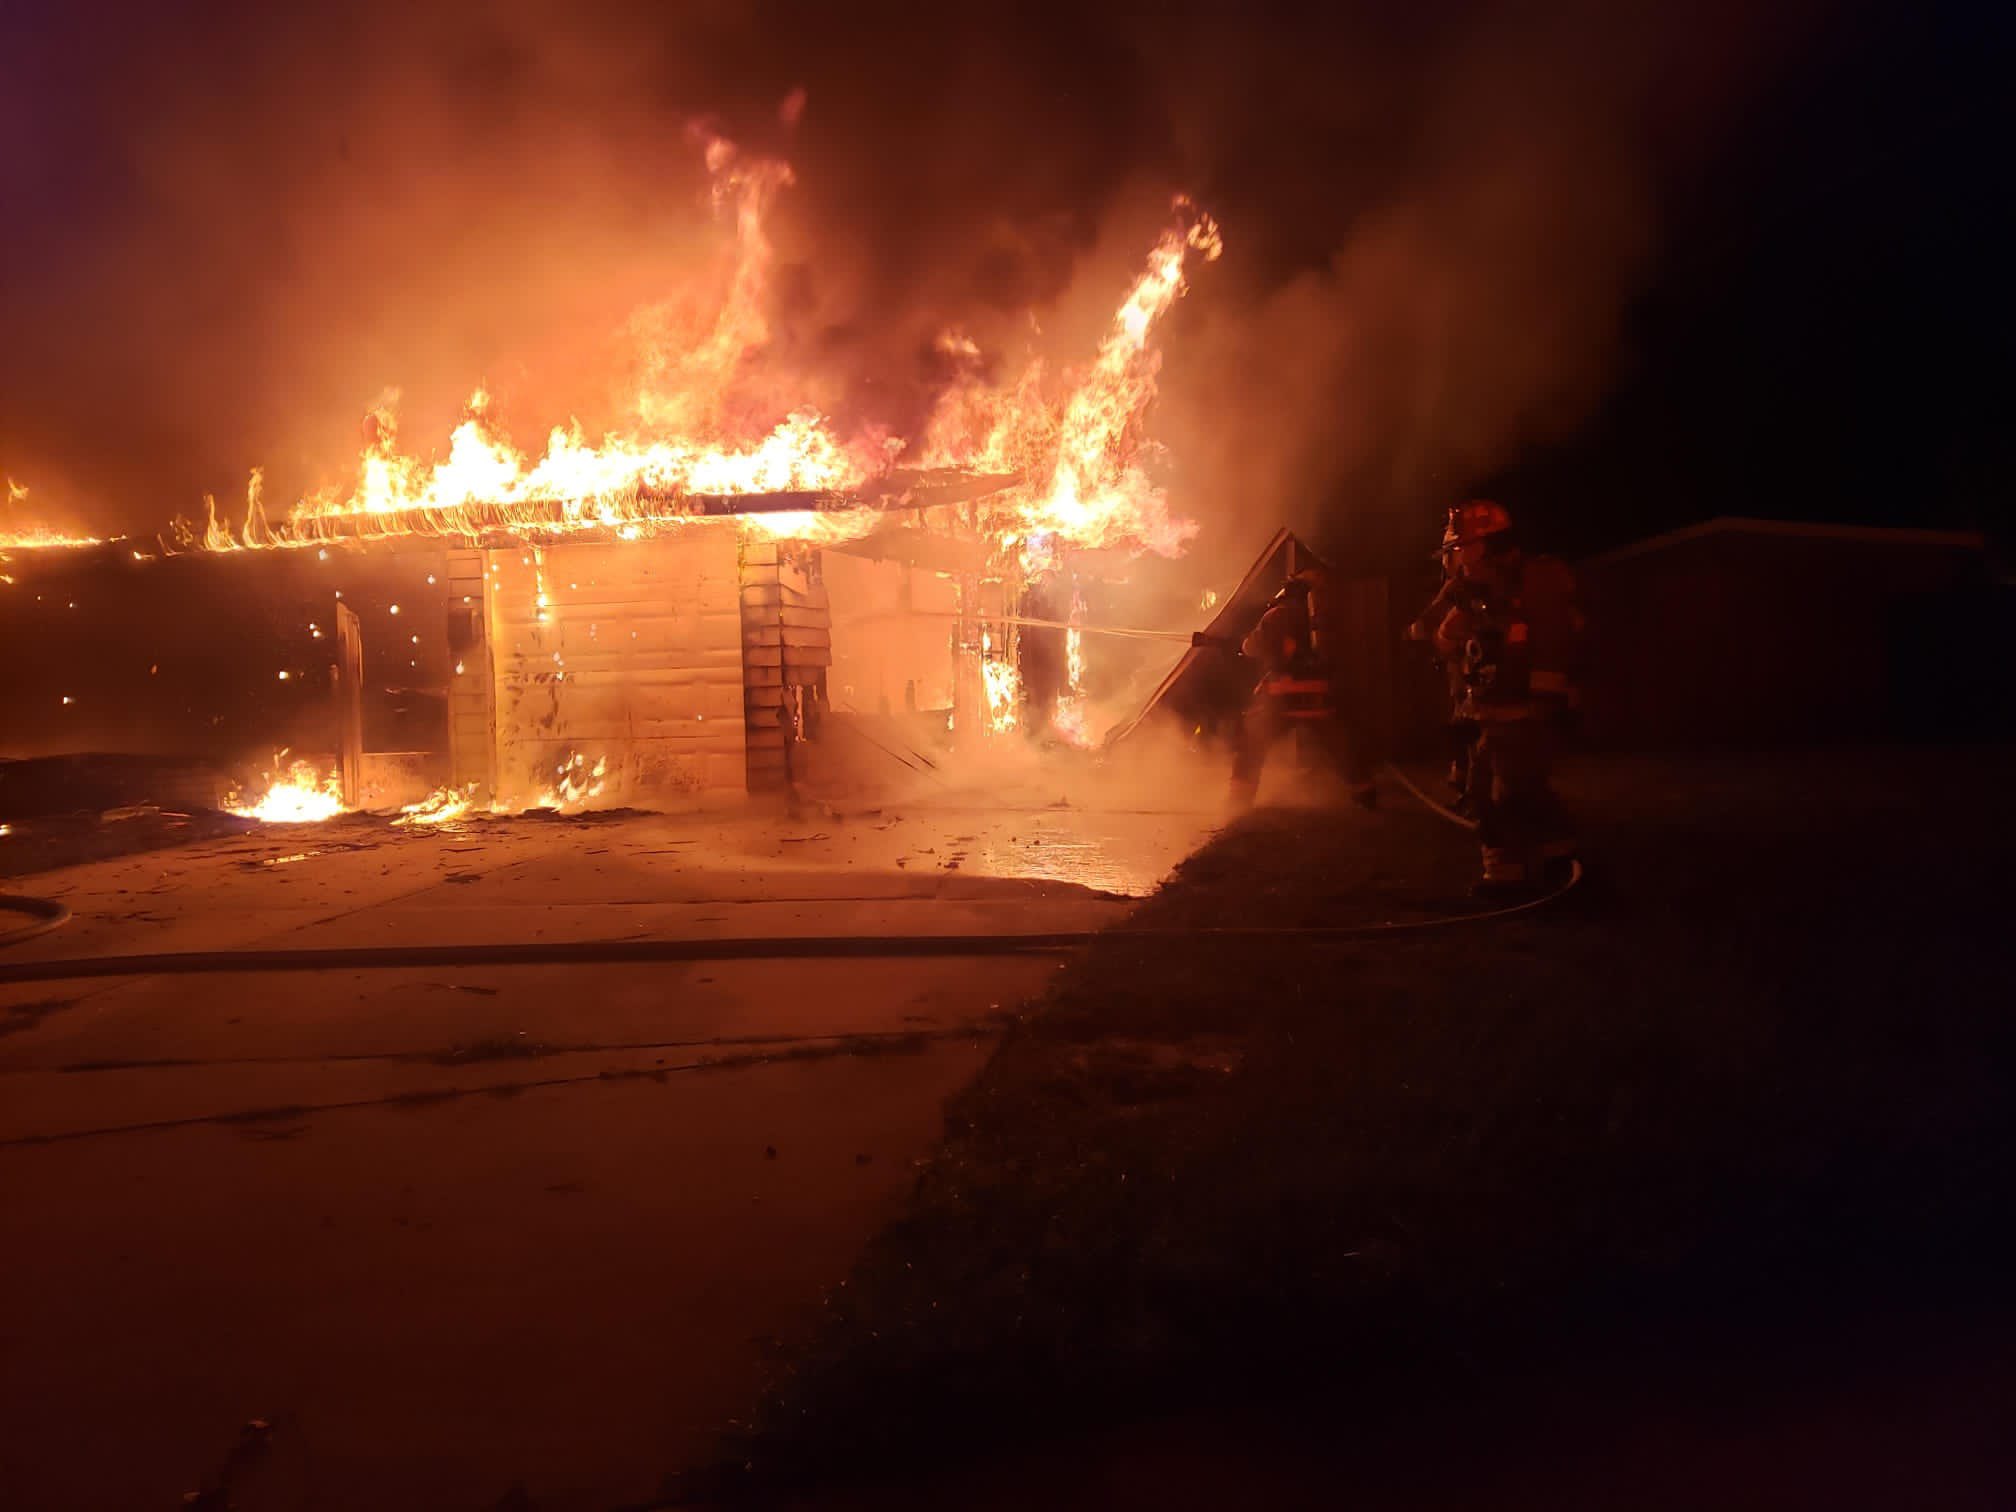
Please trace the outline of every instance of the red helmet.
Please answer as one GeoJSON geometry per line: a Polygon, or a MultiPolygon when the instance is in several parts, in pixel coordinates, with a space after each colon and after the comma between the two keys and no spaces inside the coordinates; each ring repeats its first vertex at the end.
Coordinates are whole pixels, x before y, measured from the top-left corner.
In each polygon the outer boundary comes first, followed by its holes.
{"type": "Polygon", "coordinates": [[[1493,500],[1472,500],[1450,508],[1442,542],[1443,550],[1479,541],[1510,531],[1513,523],[1510,513],[1501,505],[1493,500]]]}

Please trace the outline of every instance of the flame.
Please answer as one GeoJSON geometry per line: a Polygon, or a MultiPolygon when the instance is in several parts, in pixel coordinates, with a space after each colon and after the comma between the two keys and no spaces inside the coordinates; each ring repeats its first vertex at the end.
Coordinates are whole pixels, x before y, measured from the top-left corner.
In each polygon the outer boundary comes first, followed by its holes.
{"type": "Polygon", "coordinates": [[[361,462],[358,485],[346,500],[304,500],[290,520],[290,538],[297,545],[347,535],[468,535],[500,530],[538,536],[607,529],[627,539],[684,522],[697,514],[696,496],[839,492],[865,481],[869,470],[862,457],[840,446],[815,410],[796,411],[754,445],[739,447],[612,435],[591,448],[578,427],[551,431],[544,455],[532,462],[492,428],[478,401],[451,437],[448,458],[432,466],[398,453],[390,413],[383,417],[361,462]]]}
{"type": "Polygon", "coordinates": [[[986,729],[989,734],[1006,734],[1015,730],[1019,722],[1020,686],[1019,669],[1004,651],[996,650],[991,629],[983,628],[980,664],[984,694],[987,706],[986,729]]]}
{"type": "Polygon", "coordinates": [[[1197,251],[1209,262],[1222,254],[1222,242],[1216,223],[1201,214],[1187,229],[1166,231],[1151,254],[1149,265],[1121,305],[1088,376],[1072,393],[1060,424],[1057,461],[1047,492],[1023,517],[1034,533],[1055,533],[1080,546],[1137,545],[1166,556],[1175,556],[1198,530],[1194,522],[1171,519],[1163,491],[1152,484],[1139,465],[1141,423],[1155,394],[1160,358],[1147,346],[1150,329],[1187,288],[1184,270],[1188,252],[1197,251]]]}
{"type": "Polygon", "coordinates": [[[1059,699],[1052,721],[1052,728],[1074,746],[1086,746],[1091,743],[1086,696],[1083,685],[1084,672],[1083,633],[1075,624],[1082,612],[1082,604],[1074,599],[1071,614],[1073,626],[1065,631],[1066,687],[1059,699]]]}
{"type": "MultiPolygon", "coordinates": [[[[0,525],[0,557],[19,551],[90,547],[105,544],[106,538],[58,530],[38,525],[9,525],[0,525]]],[[[4,478],[9,515],[29,497],[31,490],[10,476],[4,478]]]]}
{"type": "Polygon", "coordinates": [[[796,542],[816,545],[854,540],[872,530],[881,518],[880,512],[867,506],[841,509],[810,511],[775,511],[741,516],[737,520],[746,535],[761,539],[796,542]]]}
{"type": "MultiPolygon", "coordinates": [[[[244,525],[234,536],[210,505],[205,529],[183,528],[184,542],[211,549],[306,544],[353,536],[468,536],[499,532],[535,538],[601,530],[629,540],[684,523],[710,498],[803,493],[817,501],[857,487],[888,467],[898,444],[872,434],[844,443],[815,406],[778,404],[766,429],[738,423],[749,405],[750,358],[771,341],[765,306],[774,253],[764,223],[774,198],[795,180],[788,163],[746,155],[727,139],[702,129],[694,133],[710,173],[715,212],[733,217],[735,256],[708,329],[688,330],[694,300],[672,301],[635,312],[628,328],[640,351],[633,425],[591,442],[577,420],[551,429],[536,454],[519,449],[494,419],[491,395],[479,385],[438,461],[401,451],[394,391],[366,415],[364,447],[348,489],[326,489],[301,500],[277,531],[267,523],[255,472],[244,525]]],[[[768,535],[858,534],[874,523],[866,511],[849,512],[847,526],[808,510],[752,527],[768,535]]]]}
{"type": "Polygon", "coordinates": [[[631,330],[644,347],[637,411],[647,423],[679,434],[718,433],[722,426],[724,399],[746,355],[766,345],[771,334],[763,303],[774,255],[764,223],[777,193],[796,182],[790,166],[778,160],[746,158],[733,142],[702,126],[691,133],[703,148],[716,215],[733,206],[737,257],[726,294],[708,335],[696,342],[683,341],[675,327],[681,310],[675,302],[647,308],[632,315],[631,330]]]}
{"type": "Polygon", "coordinates": [[[42,527],[31,527],[0,530],[0,554],[47,549],[79,548],[103,545],[109,538],[70,533],[42,527]]]}
{"type": "Polygon", "coordinates": [[[733,212],[735,257],[725,288],[705,330],[690,330],[693,300],[668,302],[633,314],[629,329],[642,348],[633,427],[590,441],[578,421],[551,428],[540,453],[521,451],[497,422],[488,390],[476,387],[441,459],[431,461],[401,450],[395,392],[367,415],[365,445],[348,492],[330,488],[298,502],[282,526],[269,524],[258,471],[250,478],[243,524],[234,532],[207,498],[204,528],[177,523],[183,545],[215,550],[313,544],[346,537],[511,535],[535,540],[594,530],[630,540],[679,526],[701,512],[707,499],[803,493],[807,509],[739,514],[744,530],[759,538],[833,542],[857,537],[877,524],[877,510],[841,501],[905,456],[925,467],[1038,479],[1010,492],[979,521],[1004,552],[1032,560],[1066,545],[1179,553],[1197,527],[1170,516],[1164,494],[1142,470],[1145,415],[1155,395],[1159,356],[1149,344],[1154,325],[1185,290],[1189,257],[1217,258],[1223,246],[1215,221],[1179,200],[1184,223],[1165,231],[1122,301],[1092,363],[1052,397],[1042,362],[1032,362],[1006,387],[984,383],[980,347],[961,331],[943,332],[936,347],[960,371],[914,445],[872,429],[844,442],[818,408],[800,403],[754,433],[738,426],[754,357],[771,340],[765,302],[774,254],[764,223],[776,195],[795,181],[787,163],[747,156],[724,138],[700,132],[717,213],[733,212]]]}
{"type": "MultiPolygon", "coordinates": [[[[1160,358],[1149,339],[1156,324],[1187,288],[1186,266],[1192,252],[1211,262],[1222,254],[1222,236],[1214,220],[1181,198],[1175,206],[1185,223],[1166,230],[1150,252],[1147,265],[1123,299],[1090,367],[1074,377],[1060,403],[1046,402],[1042,365],[1032,362],[1012,390],[992,390],[972,381],[955,384],[930,420],[925,437],[926,465],[1018,471],[1042,482],[1005,496],[993,522],[1004,548],[1019,548],[1024,567],[1051,559],[1060,545],[1094,548],[1119,547],[1177,556],[1199,528],[1192,522],[1170,517],[1165,493],[1150,480],[1143,467],[1145,418],[1156,392],[1160,358]]],[[[940,351],[962,352],[955,332],[940,340],[940,351]]]]}
{"type": "Polygon", "coordinates": [[[392,821],[395,826],[430,826],[449,823],[467,816],[474,806],[474,785],[463,788],[445,786],[437,789],[425,799],[401,807],[400,816],[392,821]]]}
{"type": "Polygon", "coordinates": [[[606,756],[597,758],[591,767],[586,756],[573,751],[555,769],[556,780],[543,788],[530,807],[555,809],[563,813],[577,811],[586,807],[604,792],[609,765],[606,756]]]}
{"type": "MultiPolygon", "coordinates": [[[[274,769],[263,774],[268,786],[263,794],[252,796],[235,790],[226,796],[222,807],[234,815],[270,823],[296,823],[321,822],[345,812],[337,771],[322,775],[311,762],[296,760],[281,773],[274,769]]],[[[274,765],[277,770],[286,751],[275,754],[274,765]]]]}

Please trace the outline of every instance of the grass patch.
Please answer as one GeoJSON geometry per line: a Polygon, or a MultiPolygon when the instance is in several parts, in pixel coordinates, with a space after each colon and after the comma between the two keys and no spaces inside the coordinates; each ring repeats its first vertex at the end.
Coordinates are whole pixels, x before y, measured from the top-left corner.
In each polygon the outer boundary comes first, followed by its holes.
{"type": "Polygon", "coordinates": [[[1418,811],[1255,814],[1190,861],[1134,922],[1196,931],[1184,948],[1112,938],[1083,953],[1006,1037],[983,1074],[948,1107],[946,1135],[908,1205],[830,1302],[817,1343],[779,1377],[716,1491],[832,1484],[1175,1408],[1276,1393],[1386,1391],[1409,1367],[1484,1337],[1546,1339],[1560,1350],[1621,1327],[1745,1319],[1867,1288],[1960,1286],[2006,1265],[2005,1203],[2016,1169],[2000,883],[2015,825],[1995,754],[1882,754],[1745,763],[1616,763],[1579,772],[1570,789],[1585,822],[1598,881],[1563,910],[1467,929],[1322,947],[1214,939],[1209,928],[1368,922],[1457,897],[1474,862],[1465,836],[1418,811]],[[1910,797],[1960,791],[1996,807],[1936,811],[1910,797]]]}

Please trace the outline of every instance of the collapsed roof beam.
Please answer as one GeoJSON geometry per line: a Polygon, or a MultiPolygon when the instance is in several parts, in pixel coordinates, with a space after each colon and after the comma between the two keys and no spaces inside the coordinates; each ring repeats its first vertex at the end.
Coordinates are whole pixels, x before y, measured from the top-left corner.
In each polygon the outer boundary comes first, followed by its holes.
{"type": "Polygon", "coordinates": [[[635,505],[614,511],[615,518],[604,520],[584,501],[543,500],[509,505],[478,501],[444,507],[422,507],[378,513],[349,512],[309,517],[294,524],[292,533],[302,541],[365,540],[400,537],[473,539],[518,533],[620,531],[625,525],[654,526],[674,524],[684,518],[717,518],[795,512],[835,512],[865,509],[888,511],[966,503],[1007,490],[1020,482],[1020,475],[980,475],[938,470],[893,472],[856,490],[795,490],[756,494],[706,495],[639,487],[635,505]]]}

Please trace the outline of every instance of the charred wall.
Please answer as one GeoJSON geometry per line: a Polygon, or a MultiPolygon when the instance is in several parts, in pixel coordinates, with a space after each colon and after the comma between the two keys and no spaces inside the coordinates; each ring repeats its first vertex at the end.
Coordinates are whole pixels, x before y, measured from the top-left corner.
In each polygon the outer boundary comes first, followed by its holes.
{"type": "Polygon", "coordinates": [[[367,750],[437,750],[443,743],[448,655],[442,631],[445,596],[439,553],[317,549],[204,554],[138,560],[125,542],[95,551],[16,553],[4,567],[13,582],[0,585],[0,756],[19,759],[82,752],[167,756],[228,766],[266,762],[279,747],[326,752],[335,749],[333,613],[340,596],[359,615],[364,631],[363,712],[367,750]]]}

